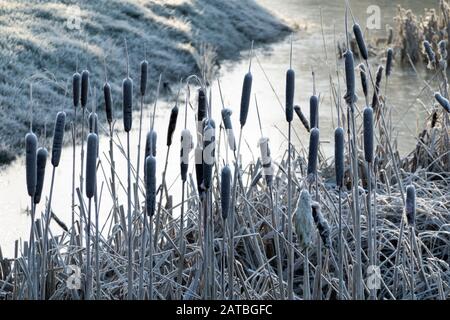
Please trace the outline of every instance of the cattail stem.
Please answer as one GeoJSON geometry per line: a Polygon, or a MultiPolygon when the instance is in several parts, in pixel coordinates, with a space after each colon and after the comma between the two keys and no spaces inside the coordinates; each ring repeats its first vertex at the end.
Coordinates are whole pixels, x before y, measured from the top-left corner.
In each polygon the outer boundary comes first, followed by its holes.
{"type": "Polygon", "coordinates": [[[414,254],[414,246],[415,238],[414,227],[412,224],[410,227],[410,258],[411,256],[410,263],[410,278],[411,296],[411,300],[415,300],[415,289],[414,262],[415,259],[414,254]]]}
{"type": "Polygon", "coordinates": [[[166,175],[168,164],[168,160],[170,152],[170,146],[168,146],[166,151],[166,155],[164,169],[162,175],[162,181],[161,185],[160,196],[158,206],[158,210],[156,216],[155,223],[155,227],[154,242],[155,250],[157,250],[157,246],[158,238],[160,230],[161,211],[162,205],[163,196],[164,192],[163,192],[166,182],[166,175]]]}
{"type": "Polygon", "coordinates": [[[152,216],[150,216],[149,219],[149,268],[149,300],[153,300],[153,242],[153,237],[152,239],[153,233],[153,227],[152,216]]]}
{"type": "Polygon", "coordinates": [[[85,300],[90,300],[91,298],[92,287],[91,266],[91,250],[90,246],[91,234],[90,230],[91,226],[91,214],[92,198],[88,198],[88,217],[86,227],[87,238],[86,241],[86,281],[85,296],[85,300]]]}
{"type": "Polygon", "coordinates": [[[291,186],[291,130],[292,126],[290,121],[288,124],[288,158],[287,162],[288,170],[288,206],[287,210],[288,214],[288,224],[287,228],[288,234],[288,243],[289,241],[288,248],[288,299],[292,301],[294,297],[293,294],[294,267],[294,255],[293,248],[292,243],[293,245],[292,222],[292,214],[291,201],[292,201],[291,186]]]}
{"type": "Polygon", "coordinates": [[[73,243],[73,236],[75,232],[75,184],[76,156],[76,135],[77,131],[76,130],[77,112],[77,108],[75,108],[74,111],[74,119],[72,123],[72,146],[73,150],[72,161],[72,198],[71,223],[72,228],[71,226],[73,232],[71,232],[71,243],[73,243]]]}
{"type": "Polygon", "coordinates": [[[232,209],[230,213],[233,214],[229,218],[230,222],[229,259],[229,280],[230,300],[234,300],[234,280],[233,276],[234,270],[234,220],[237,213],[236,208],[237,186],[237,180],[239,168],[239,158],[242,139],[243,125],[241,128],[239,136],[237,154],[235,164],[235,168],[233,181],[232,196],[231,207],[232,209]]]}
{"type": "Polygon", "coordinates": [[[53,165],[51,182],[50,186],[49,199],[47,204],[47,208],[45,216],[44,236],[43,247],[43,254],[41,272],[41,277],[42,282],[41,287],[41,299],[45,299],[47,272],[47,258],[48,238],[49,228],[51,217],[51,210],[53,191],[55,175],[56,167],[53,165]]]}
{"type": "Polygon", "coordinates": [[[28,258],[30,268],[30,278],[29,295],[30,299],[37,299],[37,267],[35,263],[36,259],[35,254],[35,222],[34,224],[35,218],[35,206],[33,197],[29,197],[31,198],[31,208],[30,206],[31,214],[31,225],[30,238],[28,258]]]}
{"type": "Polygon", "coordinates": [[[339,227],[338,225],[339,231],[339,240],[338,244],[339,248],[339,287],[338,298],[339,300],[343,300],[344,279],[343,278],[343,246],[344,238],[343,240],[342,219],[342,187],[339,187],[339,193],[338,197],[339,207],[339,223],[338,221],[339,227]]]}
{"type": "Polygon", "coordinates": [[[129,301],[133,299],[133,239],[132,241],[133,236],[132,232],[133,232],[132,224],[133,220],[132,216],[131,189],[131,172],[130,135],[129,131],[126,132],[127,136],[127,203],[128,207],[127,218],[128,226],[127,231],[128,253],[128,265],[127,269],[128,279],[128,291],[127,295],[129,301]]]}
{"type": "Polygon", "coordinates": [[[350,111],[350,115],[352,139],[350,146],[352,153],[352,163],[354,202],[353,200],[354,212],[354,216],[356,245],[355,252],[356,260],[355,271],[356,273],[355,286],[354,290],[355,294],[354,299],[359,300],[363,300],[362,268],[361,249],[361,236],[360,213],[359,190],[358,153],[356,143],[357,145],[356,130],[357,130],[356,125],[354,110],[354,106],[353,102],[349,105],[350,111]]]}
{"type": "MultiPolygon", "coordinates": [[[[367,205],[368,231],[368,248],[369,262],[372,267],[375,263],[375,251],[374,249],[376,245],[376,236],[373,232],[373,223],[374,219],[372,213],[372,167],[371,162],[367,162],[368,186],[367,205]]],[[[370,300],[376,300],[376,290],[373,285],[370,289],[370,300]]]]}
{"type": "Polygon", "coordinates": [[[304,300],[310,300],[311,298],[310,288],[309,263],[309,250],[308,246],[305,250],[304,259],[304,289],[303,287],[304,293],[304,300]]]}
{"type": "Polygon", "coordinates": [[[225,300],[225,291],[226,293],[225,286],[225,269],[226,255],[225,248],[226,244],[227,226],[227,221],[226,219],[222,219],[223,233],[222,241],[221,264],[221,300],[225,300]]]}
{"type": "Polygon", "coordinates": [[[96,189],[94,197],[95,211],[95,233],[96,231],[95,240],[95,261],[96,283],[96,300],[100,300],[101,298],[101,289],[100,268],[100,253],[99,251],[100,235],[99,217],[98,198],[97,189],[96,189]]]}
{"type": "MultiPolygon", "coordinates": [[[[83,176],[84,172],[84,158],[85,150],[84,152],[85,134],[85,121],[86,107],[82,108],[82,120],[81,118],[82,125],[81,136],[82,134],[81,149],[81,157],[80,164],[81,168],[80,175],[80,190],[82,194],[83,192],[84,180],[83,176]]],[[[83,220],[81,216],[80,219],[80,246],[83,246],[83,220]]]]}
{"type": "Polygon", "coordinates": [[[140,263],[139,278],[139,299],[144,301],[145,295],[143,282],[144,276],[144,272],[146,257],[145,259],[146,249],[146,240],[147,242],[146,234],[148,226],[147,214],[143,213],[143,227],[141,241],[140,263]]]}
{"type": "MultiPolygon", "coordinates": [[[[114,154],[113,128],[113,126],[111,122],[109,125],[109,154],[110,158],[111,176],[111,193],[113,200],[113,214],[114,222],[116,225],[119,221],[119,216],[117,199],[116,190],[116,176],[114,154]]],[[[118,246],[120,242],[120,237],[118,234],[116,238],[117,244],[118,246]]]]}
{"type": "MultiPolygon", "coordinates": [[[[139,127],[137,152],[137,156],[136,177],[136,183],[137,187],[139,185],[140,167],[141,147],[142,131],[143,110],[144,95],[141,95],[140,104],[140,112],[139,127]]],[[[139,204],[138,195],[138,189],[140,188],[136,188],[135,195],[135,202],[139,204]]],[[[139,205],[135,206],[139,213],[139,205]]]]}
{"type": "MultiPolygon", "coordinates": [[[[283,280],[282,257],[280,246],[279,236],[278,232],[275,232],[274,241],[275,239],[275,247],[277,258],[277,268],[279,284],[280,299],[283,300],[285,299],[284,284],[283,280]]],[[[273,186],[269,186],[268,190],[269,194],[271,209],[271,214],[272,222],[274,230],[278,231],[276,219],[275,208],[273,197],[273,186]]]]}
{"type": "Polygon", "coordinates": [[[182,299],[183,295],[182,294],[182,281],[183,281],[182,277],[184,261],[184,213],[185,191],[185,181],[183,181],[182,184],[182,200],[181,204],[180,221],[180,229],[179,242],[180,258],[178,268],[178,277],[177,277],[179,285],[179,299],[182,299]]]}

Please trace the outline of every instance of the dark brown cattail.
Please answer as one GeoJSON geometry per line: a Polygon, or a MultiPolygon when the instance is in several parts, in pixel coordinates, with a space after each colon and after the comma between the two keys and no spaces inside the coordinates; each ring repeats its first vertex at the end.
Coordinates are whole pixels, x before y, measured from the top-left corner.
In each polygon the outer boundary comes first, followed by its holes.
{"type": "Polygon", "coordinates": [[[286,74],[286,121],[290,123],[293,119],[293,115],[295,87],[295,74],[294,70],[290,69],[289,69],[286,74]]]}
{"type": "Polygon", "coordinates": [[[198,119],[197,120],[198,122],[202,122],[206,117],[206,96],[205,92],[201,87],[198,91],[198,106],[197,115],[198,119]]]}
{"type": "Polygon", "coordinates": [[[375,89],[372,102],[372,107],[375,111],[379,103],[378,98],[380,91],[381,82],[384,68],[380,65],[377,70],[375,84],[375,89]]]}
{"type": "Polygon", "coordinates": [[[37,174],[36,191],[34,197],[34,203],[37,204],[40,202],[42,193],[45,175],[46,163],[48,155],[47,149],[43,148],[39,148],[37,151],[37,174]]]}
{"type": "Polygon", "coordinates": [[[355,23],[353,26],[353,29],[355,37],[361,56],[364,60],[368,60],[368,51],[364,40],[362,31],[359,25],[360,24],[355,23]]]}
{"type": "Polygon", "coordinates": [[[55,123],[54,130],[52,150],[52,155],[51,162],[54,167],[58,167],[59,165],[62,151],[63,143],[65,128],[66,113],[64,112],[58,112],[55,123]]]}
{"type": "Polygon", "coordinates": [[[203,182],[204,186],[208,191],[211,187],[212,183],[212,173],[214,164],[215,156],[215,130],[210,120],[208,122],[203,132],[203,152],[204,156],[203,165],[203,182]]]}
{"type": "Polygon", "coordinates": [[[105,104],[105,108],[107,120],[110,125],[112,124],[113,118],[112,99],[111,88],[109,84],[110,83],[105,83],[103,87],[104,96],[105,104]]]}
{"type": "Polygon", "coordinates": [[[147,158],[150,154],[154,157],[156,157],[157,135],[156,131],[152,130],[150,130],[147,134],[146,141],[145,154],[145,158],[147,158]]]}
{"type": "Polygon", "coordinates": [[[386,77],[389,77],[391,74],[392,70],[393,56],[393,52],[392,48],[388,48],[387,53],[386,68],[386,72],[385,70],[386,77]]]}
{"type": "Polygon", "coordinates": [[[301,122],[307,131],[308,132],[310,132],[310,125],[307,119],[301,110],[300,106],[296,105],[294,108],[295,112],[299,118],[301,122]]]}
{"type": "Polygon", "coordinates": [[[146,211],[148,216],[153,216],[155,212],[156,196],[156,159],[152,156],[147,156],[145,163],[145,174],[146,196],[146,211]]]}
{"type": "Polygon", "coordinates": [[[413,185],[409,185],[406,189],[406,194],[405,211],[407,219],[408,224],[413,227],[415,225],[416,207],[416,191],[414,186],[413,185]]]}
{"type": "Polygon", "coordinates": [[[311,206],[312,206],[312,215],[315,223],[316,223],[318,231],[325,248],[330,249],[331,247],[331,230],[330,226],[328,222],[321,213],[320,204],[316,202],[313,202],[311,206]]]}
{"type": "Polygon", "coordinates": [[[222,217],[225,221],[227,218],[229,213],[231,200],[231,185],[232,179],[230,167],[227,165],[222,168],[221,175],[221,207],[222,217]]]}
{"type": "Polygon", "coordinates": [[[341,188],[343,186],[344,172],[345,171],[344,164],[344,131],[342,127],[339,127],[335,129],[335,167],[336,181],[336,185],[341,188]]]}
{"type": "Polygon", "coordinates": [[[366,69],[364,65],[362,64],[360,64],[359,67],[360,71],[361,83],[363,91],[365,97],[368,97],[368,92],[369,88],[367,78],[366,69]]]}
{"type": "MultiPolygon", "coordinates": [[[[89,131],[90,133],[94,133],[98,136],[97,137],[99,136],[98,129],[98,117],[96,113],[95,112],[91,112],[89,115],[88,121],[89,125],[89,131]]],[[[98,148],[99,146],[99,140],[97,146],[98,148]]],[[[99,151],[98,153],[97,151],[97,157],[98,155],[99,151]]]]}
{"type": "Polygon", "coordinates": [[[364,149],[365,159],[368,163],[372,163],[374,155],[373,156],[374,150],[374,139],[373,116],[373,109],[370,107],[365,107],[363,113],[363,127],[364,135],[363,133],[364,139],[364,149]]]}
{"type": "Polygon", "coordinates": [[[348,104],[351,104],[355,102],[355,84],[354,63],[354,59],[352,51],[348,49],[345,53],[344,55],[345,59],[345,63],[346,85],[347,90],[346,95],[346,100],[348,104]]]}
{"type": "Polygon", "coordinates": [[[78,107],[80,101],[81,85],[81,75],[77,72],[73,74],[72,84],[73,94],[73,103],[74,107],[78,107]]]}
{"type": "Polygon", "coordinates": [[[318,158],[319,142],[319,129],[315,128],[313,128],[310,133],[309,149],[308,160],[308,171],[307,169],[308,176],[316,176],[317,174],[317,162],[318,158]]]}
{"type": "Polygon", "coordinates": [[[192,149],[193,149],[193,145],[192,136],[189,130],[185,129],[184,129],[181,134],[181,143],[180,158],[181,174],[181,178],[183,182],[186,182],[187,178],[187,174],[189,165],[189,155],[192,149]]]}
{"type": "Polygon", "coordinates": [[[252,75],[249,71],[245,76],[243,84],[243,85],[240,108],[240,124],[242,128],[246,123],[249,110],[250,99],[251,95],[252,83],[252,75]]]}
{"type": "Polygon", "coordinates": [[[174,132],[176,128],[176,124],[179,110],[177,106],[176,105],[172,108],[171,112],[168,129],[167,138],[167,146],[171,146],[174,132]]]}
{"type": "Polygon", "coordinates": [[[141,72],[140,77],[140,90],[141,96],[145,96],[147,84],[148,70],[148,62],[145,60],[141,62],[140,67],[141,72]]]}
{"type": "Polygon", "coordinates": [[[437,101],[444,109],[447,113],[450,113],[450,105],[449,100],[448,100],[444,97],[438,92],[435,93],[435,98],[437,101]]]}
{"type": "Polygon", "coordinates": [[[96,189],[96,175],[97,171],[96,166],[97,157],[98,139],[97,135],[95,133],[91,133],[88,135],[87,142],[86,167],[86,183],[85,187],[86,191],[86,195],[89,199],[93,197],[96,189]]]}
{"type": "Polygon", "coordinates": [[[124,130],[127,132],[131,131],[132,123],[132,114],[133,92],[133,82],[131,78],[128,77],[123,80],[122,86],[123,100],[123,116],[124,130]]]}
{"type": "Polygon", "coordinates": [[[194,158],[195,156],[195,166],[197,185],[197,189],[200,196],[204,193],[203,182],[203,150],[199,144],[195,149],[194,158]]]}
{"type": "Polygon", "coordinates": [[[37,138],[34,133],[30,132],[25,136],[26,158],[26,179],[28,195],[31,197],[34,197],[36,191],[37,173],[37,165],[36,161],[37,153],[37,138]]]}
{"type": "Polygon", "coordinates": [[[310,97],[310,122],[311,128],[318,128],[318,121],[319,117],[318,112],[319,104],[318,97],[314,95],[310,97]]]}
{"type": "Polygon", "coordinates": [[[229,146],[232,151],[236,151],[236,146],[234,133],[232,125],[231,118],[232,111],[227,108],[225,108],[221,110],[222,119],[226,132],[229,146]]]}
{"type": "Polygon", "coordinates": [[[94,133],[98,135],[98,117],[96,113],[95,112],[91,112],[89,115],[88,121],[89,123],[89,131],[90,133],[94,133]]]}
{"type": "Polygon", "coordinates": [[[429,67],[433,67],[436,60],[436,57],[434,52],[432,48],[430,43],[426,40],[423,43],[424,49],[428,59],[429,65],[429,67]]]}
{"type": "Polygon", "coordinates": [[[84,108],[86,107],[88,98],[89,88],[89,71],[85,70],[83,70],[81,76],[81,107],[84,108]]]}

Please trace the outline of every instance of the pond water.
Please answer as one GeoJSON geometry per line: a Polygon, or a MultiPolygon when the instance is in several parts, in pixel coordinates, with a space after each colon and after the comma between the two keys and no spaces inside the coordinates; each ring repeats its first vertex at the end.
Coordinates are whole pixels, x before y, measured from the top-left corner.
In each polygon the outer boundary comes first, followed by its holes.
{"type": "MultiPolygon", "coordinates": [[[[333,149],[333,131],[336,125],[336,110],[331,101],[329,75],[335,76],[336,65],[334,39],[342,40],[344,33],[344,1],[326,0],[257,0],[263,5],[300,26],[299,32],[293,35],[293,68],[296,72],[296,102],[309,117],[309,101],[313,88],[311,70],[315,72],[317,94],[321,95],[320,122],[322,148],[325,154],[330,155],[333,149]],[[322,38],[321,11],[324,31],[322,38]]],[[[24,161],[20,159],[0,171],[0,244],[5,256],[13,256],[14,240],[27,238],[30,226],[29,217],[26,213],[29,203],[26,191],[24,161]]],[[[419,76],[410,68],[396,66],[389,84],[388,100],[394,108],[393,116],[394,124],[398,134],[400,152],[406,154],[414,145],[414,135],[417,129],[416,124],[421,116],[421,107],[414,103],[418,88],[423,87],[424,70],[419,69],[419,76]]],[[[255,58],[252,65],[253,80],[253,91],[258,100],[263,134],[269,138],[273,156],[275,160],[281,156],[287,145],[285,137],[287,133],[284,110],[280,105],[255,58]]],[[[284,101],[285,72],[289,66],[290,39],[285,39],[279,43],[256,49],[256,54],[281,101],[284,101]]],[[[248,68],[248,52],[244,53],[242,62],[222,62],[220,77],[225,105],[233,110],[233,125],[238,135],[239,108],[243,77],[248,68]]],[[[61,220],[69,225],[71,220],[72,148],[67,146],[63,151],[60,167],[56,170],[54,195],[52,209],[61,220]]],[[[170,193],[178,200],[182,185],[178,179],[180,138],[185,109],[181,103],[178,125],[174,137],[174,142],[169,158],[167,178],[170,193]]],[[[244,163],[258,159],[257,143],[260,133],[253,96],[247,125],[244,129],[242,149],[244,163]]],[[[393,24],[397,2],[420,13],[426,6],[437,5],[438,1],[387,1],[375,1],[381,10],[381,30],[370,31],[372,35],[385,36],[384,25],[393,24]]],[[[158,183],[161,183],[161,174],[166,154],[166,131],[172,104],[162,102],[157,105],[156,130],[158,134],[157,159],[158,167],[158,183]]],[[[105,173],[100,169],[98,173],[99,186],[111,176],[106,155],[108,151],[108,138],[102,134],[100,141],[100,157],[105,173]]],[[[308,145],[308,134],[295,117],[293,136],[293,142],[297,149],[308,145]]],[[[367,17],[366,10],[374,1],[351,1],[353,12],[364,28],[367,17]]],[[[138,114],[136,111],[131,136],[131,162],[136,165],[138,137],[138,114]]],[[[111,208],[111,200],[105,183],[101,199],[100,220],[104,222],[111,208]]],[[[122,183],[126,189],[126,159],[116,147],[116,167],[122,183]]],[[[221,105],[216,81],[212,89],[213,117],[219,122],[221,105]]],[[[151,106],[147,106],[144,119],[142,144],[145,144],[145,134],[149,127],[149,110],[151,106]]],[[[44,195],[49,195],[51,169],[48,161],[44,195]]],[[[194,132],[194,113],[188,110],[188,127],[194,132]]],[[[123,188],[119,188],[119,202],[126,205],[126,196],[123,188]]],[[[80,158],[78,145],[76,158],[77,178],[78,182],[80,158]]],[[[125,146],[126,136],[119,131],[120,142],[125,146]]],[[[38,215],[44,208],[42,202],[37,209],[38,215]]],[[[60,232],[57,226],[52,222],[54,232],[60,232]]],[[[338,65],[342,74],[342,64],[339,60],[338,65]]],[[[121,119],[116,128],[122,129],[121,119]]],[[[344,81],[341,74],[342,91],[344,81]]],[[[376,68],[376,59],[372,64],[376,68]]]]}

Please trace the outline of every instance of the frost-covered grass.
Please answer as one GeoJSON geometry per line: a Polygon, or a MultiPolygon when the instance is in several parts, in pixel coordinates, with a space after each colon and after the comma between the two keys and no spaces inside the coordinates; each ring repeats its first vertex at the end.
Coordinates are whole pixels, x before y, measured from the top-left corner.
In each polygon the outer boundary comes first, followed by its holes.
{"type": "MultiPolygon", "coordinates": [[[[218,61],[225,59],[238,59],[241,50],[250,48],[251,39],[260,44],[278,41],[291,30],[289,26],[253,0],[239,1],[191,0],[103,0],[91,1],[57,0],[5,0],[0,7],[0,133],[0,164],[9,162],[22,149],[24,136],[29,126],[30,117],[29,78],[33,78],[34,129],[41,137],[52,130],[44,130],[53,126],[55,110],[60,110],[64,104],[69,115],[73,111],[68,93],[65,100],[65,87],[70,86],[69,77],[76,69],[78,60],[78,70],[89,69],[92,79],[91,96],[94,88],[99,92],[105,76],[103,60],[107,60],[107,72],[112,86],[115,107],[120,109],[120,81],[125,73],[124,42],[125,36],[130,50],[131,75],[137,80],[139,63],[146,56],[149,63],[150,78],[156,79],[162,72],[165,96],[176,93],[169,86],[178,82],[179,78],[198,72],[203,48],[213,48],[218,61]],[[77,25],[79,21],[80,29],[67,27],[77,25]]],[[[149,81],[151,87],[158,81],[149,81]]],[[[149,92],[156,91],[149,87],[149,92]]]]}

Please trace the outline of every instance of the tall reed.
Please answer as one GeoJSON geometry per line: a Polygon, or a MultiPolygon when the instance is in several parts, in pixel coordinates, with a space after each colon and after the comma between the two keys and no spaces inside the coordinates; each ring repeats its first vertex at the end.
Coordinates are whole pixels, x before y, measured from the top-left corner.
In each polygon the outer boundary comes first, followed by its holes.
{"type": "MultiPolygon", "coordinates": [[[[376,251],[377,241],[376,229],[374,227],[377,218],[373,216],[372,207],[372,177],[374,154],[374,132],[373,109],[370,107],[365,107],[363,113],[363,134],[364,150],[365,160],[367,164],[368,186],[367,206],[368,228],[369,229],[368,236],[368,252],[370,265],[375,265],[375,260],[377,255],[376,251]]],[[[376,299],[376,293],[375,288],[370,288],[370,299],[376,299]]]]}
{"type": "MultiPolygon", "coordinates": [[[[148,73],[148,61],[144,59],[140,64],[140,104],[139,127],[138,140],[137,153],[136,176],[135,199],[135,204],[139,203],[138,192],[139,181],[140,173],[140,168],[141,148],[142,132],[143,110],[145,93],[146,93],[148,73]]],[[[135,208],[139,212],[139,205],[135,206],[135,208]]]]}
{"type": "Polygon", "coordinates": [[[30,299],[37,299],[38,296],[37,289],[38,284],[37,279],[35,243],[35,212],[34,197],[36,192],[37,174],[37,138],[35,134],[31,131],[25,135],[25,145],[26,153],[25,157],[26,171],[26,179],[27,191],[30,198],[31,226],[28,259],[30,278],[30,288],[29,293],[30,299]]]}
{"type": "Polygon", "coordinates": [[[222,257],[221,264],[222,268],[221,277],[221,299],[224,300],[225,298],[225,259],[226,253],[225,255],[226,231],[226,224],[228,215],[230,210],[231,210],[230,206],[231,202],[231,188],[232,176],[230,166],[226,165],[222,168],[221,175],[221,185],[220,192],[221,210],[221,214],[223,222],[223,228],[222,251],[222,257]]]}
{"type": "Polygon", "coordinates": [[[289,68],[286,73],[286,104],[285,109],[286,120],[288,123],[288,157],[287,161],[288,171],[288,204],[287,213],[288,225],[287,229],[288,237],[288,269],[288,299],[293,301],[294,295],[293,291],[294,273],[294,253],[292,243],[293,243],[292,236],[293,231],[292,228],[292,192],[291,187],[292,183],[291,160],[292,153],[291,140],[292,125],[294,109],[295,81],[295,73],[292,67],[292,56],[293,52],[292,47],[292,35],[291,40],[290,57],[289,61],[290,63],[289,68]]]}
{"type": "Polygon", "coordinates": [[[339,190],[338,194],[339,198],[338,202],[339,208],[338,226],[339,234],[339,244],[338,242],[339,250],[339,263],[339,284],[338,299],[341,300],[343,299],[344,282],[343,273],[343,246],[344,238],[343,240],[342,217],[342,192],[344,177],[345,170],[344,153],[345,144],[344,137],[344,131],[342,127],[335,128],[335,168],[336,184],[339,190]]]}
{"type": "Polygon", "coordinates": [[[49,227],[52,214],[51,208],[52,204],[53,192],[56,168],[59,166],[60,161],[62,152],[65,128],[66,115],[67,114],[63,111],[57,113],[54,129],[53,139],[53,143],[51,153],[52,174],[51,181],[48,204],[45,216],[44,235],[43,248],[42,271],[41,298],[45,299],[46,292],[47,268],[47,255],[49,227]]]}
{"type": "MultiPolygon", "coordinates": [[[[251,58],[253,53],[251,49],[251,54],[248,73],[244,77],[241,98],[239,123],[240,121],[240,132],[238,142],[237,154],[234,171],[231,206],[233,209],[231,212],[232,214],[229,219],[230,223],[230,232],[229,255],[229,278],[230,300],[234,300],[234,262],[235,264],[234,255],[234,222],[236,215],[237,182],[239,171],[239,160],[242,137],[242,133],[247,120],[249,109],[253,78],[251,71],[251,58]]],[[[252,50],[253,48],[253,41],[252,43],[252,50]]]]}
{"type": "Polygon", "coordinates": [[[84,153],[85,131],[85,122],[86,108],[88,99],[89,89],[89,77],[90,75],[88,70],[83,70],[81,74],[81,97],[80,97],[82,112],[82,130],[81,134],[82,138],[81,149],[81,157],[80,184],[80,188],[82,192],[83,190],[83,184],[84,162],[84,153]]]}
{"type": "Polygon", "coordinates": [[[122,96],[123,118],[123,124],[127,137],[127,209],[127,220],[128,228],[127,226],[128,260],[128,265],[127,269],[128,277],[127,296],[128,300],[133,300],[133,229],[132,204],[131,197],[132,193],[131,180],[131,163],[130,140],[130,133],[132,126],[133,93],[133,81],[129,75],[129,63],[127,43],[125,39],[125,48],[127,63],[127,74],[122,83],[122,96]]]}
{"type": "Polygon", "coordinates": [[[407,219],[408,224],[410,228],[410,246],[411,250],[410,269],[410,278],[411,296],[411,300],[415,300],[415,286],[414,263],[415,260],[414,255],[415,234],[416,206],[416,191],[414,185],[409,185],[406,189],[406,194],[405,211],[407,219]]]}
{"type": "MultiPolygon", "coordinates": [[[[72,230],[75,230],[75,184],[76,184],[75,180],[76,173],[75,175],[76,165],[76,146],[77,124],[77,110],[80,103],[81,89],[81,75],[76,71],[72,77],[72,94],[74,110],[74,117],[72,121],[72,192],[71,201],[72,199],[71,206],[71,222],[72,230]]],[[[71,241],[73,241],[73,234],[72,237],[71,241]]]]}
{"type": "Polygon", "coordinates": [[[355,89],[354,58],[351,50],[347,50],[345,54],[345,73],[347,90],[346,95],[348,107],[348,115],[349,123],[348,134],[352,136],[349,140],[349,149],[352,155],[351,159],[352,169],[353,202],[354,222],[354,226],[356,242],[355,247],[355,257],[356,259],[354,271],[355,288],[354,293],[355,291],[354,299],[363,299],[362,276],[361,238],[360,212],[359,201],[359,185],[358,162],[355,113],[354,115],[355,89]]]}
{"type": "MultiPolygon", "coordinates": [[[[153,301],[153,255],[152,232],[152,218],[155,212],[156,198],[156,160],[154,156],[150,155],[146,157],[145,166],[145,175],[146,197],[146,213],[150,220],[149,227],[149,247],[150,251],[149,256],[149,286],[148,290],[149,294],[149,299],[153,301]]],[[[148,221],[146,217],[144,217],[144,221],[148,221]]],[[[143,298],[142,292],[140,297],[143,298]]],[[[143,242],[145,243],[145,237],[143,242]]],[[[146,226],[144,226],[145,231],[146,226]]]]}
{"type": "Polygon", "coordinates": [[[87,236],[86,245],[86,276],[85,299],[90,301],[92,292],[92,282],[91,259],[91,207],[92,199],[96,193],[97,181],[96,183],[97,168],[98,146],[98,136],[94,133],[90,133],[87,138],[86,168],[86,183],[85,188],[86,196],[88,199],[88,213],[86,229],[87,236]]]}

